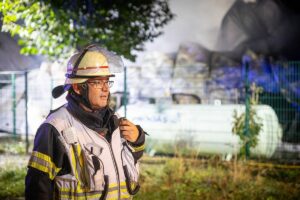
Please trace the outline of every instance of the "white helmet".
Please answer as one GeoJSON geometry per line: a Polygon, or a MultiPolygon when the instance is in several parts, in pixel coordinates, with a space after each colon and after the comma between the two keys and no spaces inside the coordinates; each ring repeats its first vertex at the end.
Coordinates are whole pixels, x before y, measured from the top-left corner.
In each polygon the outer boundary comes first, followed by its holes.
{"type": "Polygon", "coordinates": [[[114,73],[121,72],[124,67],[121,57],[117,55],[113,52],[111,52],[105,49],[95,45],[90,45],[80,52],[78,52],[71,56],[69,60],[67,65],[67,69],[65,85],[75,83],[82,83],[86,81],[90,78],[94,78],[100,76],[111,77],[115,76],[114,73]]]}
{"type": "Polygon", "coordinates": [[[119,73],[124,69],[124,65],[121,57],[116,54],[98,46],[93,44],[88,46],[81,51],[76,53],[70,57],[67,66],[67,73],[65,74],[66,78],[64,86],[58,86],[52,90],[52,97],[56,98],[62,95],[66,91],[70,89],[70,84],[79,83],[83,83],[91,78],[100,77],[115,77],[114,73],[119,73]]]}

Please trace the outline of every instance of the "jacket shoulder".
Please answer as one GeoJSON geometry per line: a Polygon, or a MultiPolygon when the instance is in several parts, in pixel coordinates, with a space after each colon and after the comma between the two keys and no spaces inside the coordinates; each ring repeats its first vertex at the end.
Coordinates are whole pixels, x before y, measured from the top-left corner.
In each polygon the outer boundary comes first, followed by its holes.
{"type": "Polygon", "coordinates": [[[44,122],[45,123],[51,124],[53,126],[60,132],[66,128],[71,126],[72,117],[71,115],[66,108],[66,105],[63,106],[51,112],[50,113],[47,118],[44,122]]]}

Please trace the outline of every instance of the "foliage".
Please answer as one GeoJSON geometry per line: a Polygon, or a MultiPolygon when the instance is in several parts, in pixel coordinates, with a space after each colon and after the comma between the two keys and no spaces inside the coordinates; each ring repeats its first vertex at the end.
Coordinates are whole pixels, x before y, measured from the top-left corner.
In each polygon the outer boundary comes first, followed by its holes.
{"type": "Polygon", "coordinates": [[[251,107],[250,109],[249,118],[249,126],[248,135],[245,134],[245,113],[241,113],[239,116],[236,110],[234,110],[233,119],[234,117],[234,124],[232,130],[233,133],[239,136],[240,139],[242,144],[240,150],[240,155],[244,157],[246,153],[245,150],[246,143],[248,143],[250,147],[255,148],[258,143],[258,136],[263,124],[259,122],[262,120],[257,115],[255,110],[251,107]]]}
{"type": "Polygon", "coordinates": [[[20,38],[18,43],[22,46],[21,53],[26,54],[39,54],[48,55],[49,58],[55,58],[68,57],[73,48],[79,48],[89,43],[98,43],[124,56],[129,59],[134,60],[135,56],[132,52],[133,50],[138,51],[143,50],[143,43],[147,41],[151,41],[162,33],[161,28],[169,22],[174,16],[171,12],[168,5],[168,0],[145,0],[141,1],[119,0],[114,1],[106,0],[102,1],[92,0],[88,1],[72,0],[56,0],[52,1],[48,0],[16,0],[12,1],[0,1],[0,13],[2,13],[2,31],[10,32],[13,37],[16,33],[20,38]]]}
{"type": "Polygon", "coordinates": [[[263,92],[263,88],[262,87],[258,87],[255,82],[251,84],[251,96],[250,100],[249,119],[249,126],[248,135],[246,135],[246,127],[245,123],[246,117],[245,113],[238,114],[236,110],[235,109],[233,114],[234,122],[232,132],[237,135],[238,135],[240,139],[242,144],[240,150],[240,154],[242,157],[246,155],[246,152],[245,147],[247,143],[249,144],[249,148],[251,147],[255,148],[258,142],[258,136],[261,129],[263,125],[261,122],[260,124],[261,118],[257,116],[256,112],[253,108],[252,106],[254,105],[258,105],[259,101],[259,95],[263,92]]]}
{"type": "Polygon", "coordinates": [[[24,168],[15,168],[17,169],[11,168],[7,168],[3,169],[0,169],[0,199],[13,199],[17,197],[20,197],[24,196],[24,180],[25,182],[26,169],[24,168]]]}

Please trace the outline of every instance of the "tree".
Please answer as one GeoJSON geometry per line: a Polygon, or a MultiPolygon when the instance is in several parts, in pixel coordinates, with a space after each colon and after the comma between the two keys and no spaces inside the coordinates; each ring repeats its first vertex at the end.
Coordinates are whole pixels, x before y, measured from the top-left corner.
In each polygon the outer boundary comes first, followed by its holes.
{"type": "Polygon", "coordinates": [[[13,0],[0,2],[0,11],[2,14],[2,31],[8,32],[13,36],[17,34],[19,37],[18,42],[21,47],[21,54],[40,54],[48,56],[49,59],[55,59],[68,57],[74,48],[79,48],[89,43],[98,43],[118,53],[131,60],[134,60],[136,55],[133,54],[133,50],[140,51],[144,48],[143,43],[152,40],[162,34],[161,28],[169,22],[175,16],[171,12],[168,5],[168,0],[142,0],[138,1],[122,0],[104,0],[100,1],[96,0],[13,0]]]}

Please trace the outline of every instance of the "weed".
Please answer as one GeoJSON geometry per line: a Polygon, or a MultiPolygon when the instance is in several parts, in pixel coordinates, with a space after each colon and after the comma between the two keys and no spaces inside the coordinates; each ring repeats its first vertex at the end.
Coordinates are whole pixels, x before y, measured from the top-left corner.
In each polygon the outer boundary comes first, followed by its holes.
{"type": "MultiPolygon", "coordinates": [[[[140,192],[133,198],[136,200],[151,200],[155,199],[172,200],[179,200],[183,199],[187,200],[202,199],[214,200],[233,199],[257,200],[264,199],[272,200],[275,199],[297,199],[300,195],[300,174],[299,169],[289,169],[262,167],[255,167],[242,161],[232,162],[224,162],[216,157],[201,160],[196,159],[155,157],[151,158],[144,155],[141,165],[141,170],[140,181],[141,187],[140,192]]],[[[17,165],[8,164],[0,167],[0,199],[14,199],[24,196],[24,183],[26,172],[25,166],[21,167],[13,167],[17,165]]]]}

